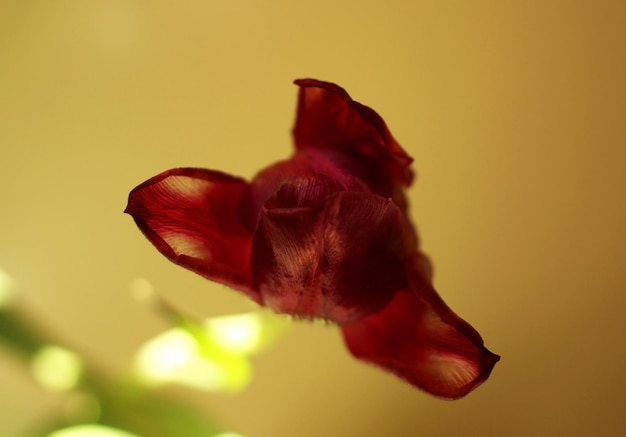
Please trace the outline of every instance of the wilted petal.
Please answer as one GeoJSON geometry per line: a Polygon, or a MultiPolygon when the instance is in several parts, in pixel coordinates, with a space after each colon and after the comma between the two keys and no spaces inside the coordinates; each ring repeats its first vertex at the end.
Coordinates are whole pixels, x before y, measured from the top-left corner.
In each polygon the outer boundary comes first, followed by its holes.
{"type": "Polygon", "coordinates": [[[300,87],[296,121],[293,132],[297,152],[290,159],[276,163],[258,173],[250,183],[215,171],[195,169],[171,170],[149,180],[131,192],[127,210],[150,241],[169,259],[208,278],[243,291],[258,303],[278,312],[306,318],[321,318],[341,324],[348,347],[356,357],[386,369],[418,387],[443,398],[461,398],[486,379],[499,358],[486,349],[479,334],[449,309],[431,285],[432,269],[426,257],[418,251],[417,235],[410,222],[404,188],[412,183],[413,173],[409,167],[412,160],[395,140],[381,117],[370,108],[352,100],[344,89],[334,84],[303,78],[294,82],[300,87]]]}
{"type": "Polygon", "coordinates": [[[183,168],[168,171],[154,177],[135,188],[130,194],[126,212],[132,215],[137,225],[158,250],[170,260],[207,278],[242,290],[259,303],[258,293],[251,288],[250,275],[250,260],[252,236],[245,228],[239,219],[248,186],[244,180],[211,170],[183,168]]]}
{"type": "Polygon", "coordinates": [[[296,122],[293,131],[297,150],[312,149],[325,150],[331,153],[338,153],[337,160],[345,159],[342,165],[348,166],[366,182],[375,193],[385,197],[391,197],[398,192],[396,185],[408,186],[412,180],[412,173],[409,167],[412,160],[394,139],[382,118],[372,109],[352,100],[344,89],[334,84],[310,79],[303,79],[294,81],[300,88],[296,122]]]}
{"type": "Polygon", "coordinates": [[[352,321],[381,308],[388,302],[397,290],[407,286],[402,259],[411,240],[406,238],[402,213],[391,201],[369,193],[355,192],[338,192],[328,197],[323,207],[278,208],[266,209],[262,212],[255,238],[252,259],[253,277],[266,305],[277,312],[312,318],[316,317],[343,323],[352,321]]]}
{"type": "Polygon", "coordinates": [[[453,399],[466,395],[488,377],[499,357],[486,349],[480,336],[472,327],[449,309],[429,284],[420,261],[417,256],[409,262],[409,275],[412,289],[399,292],[385,309],[358,322],[343,326],[343,333],[347,346],[355,357],[386,369],[415,386],[438,397],[453,399]]]}

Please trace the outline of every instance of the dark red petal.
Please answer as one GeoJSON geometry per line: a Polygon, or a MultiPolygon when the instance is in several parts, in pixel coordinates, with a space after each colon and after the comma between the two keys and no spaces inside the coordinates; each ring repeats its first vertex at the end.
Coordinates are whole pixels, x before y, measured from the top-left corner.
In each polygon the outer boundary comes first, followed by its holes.
{"type": "Polygon", "coordinates": [[[372,109],[352,100],[346,91],[335,84],[309,79],[295,80],[300,89],[296,121],[293,132],[297,150],[318,149],[341,153],[351,161],[346,165],[351,165],[356,173],[369,184],[373,191],[384,197],[391,197],[394,190],[394,184],[409,185],[413,176],[409,166],[412,160],[391,135],[383,119],[372,109]]]}
{"type": "Polygon", "coordinates": [[[258,294],[252,290],[250,276],[250,261],[252,237],[237,218],[248,186],[244,180],[211,170],[181,168],[167,171],[148,180],[137,187],[130,194],[126,212],[132,215],[139,228],[161,253],[174,262],[207,278],[241,290],[258,302],[258,294]]]}
{"type": "Polygon", "coordinates": [[[367,186],[359,179],[335,165],[335,163],[326,156],[315,151],[308,151],[302,153],[298,153],[289,160],[280,162],[265,169],[255,176],[251,183],[251,191],[254,204],[258,204],[259,208],[263,205],[267,208],[290,207],[321,207],[329,195],[339,191],[368,191],[367,186]]]}
{"type": "Polygon", "coordinates": [[[266,305],[278,312],[311,318],[322,318],[340,323],[347,323],[384,307],[398,289],[407,287],[403,260],[411,241],[406,238],[404,216],[391,201],[369,193],[357,192],[339,192],[328,197],[323,207],[276,208],[263,210],[255,237],[252,259],[253,277],[266,305]]]}
{"type": "Polygon", "coordinates": [[[348,348],[355,357],[390,371],[411,384],[438,397],[453,399],[463,397],[487,379],[499,357],[486,349],[480,336],[472,327],[449,309],[429,284],[422,261],[417,255],[407,263],[411,289],[398,292],[390,304],[381,311],[355,323],[343,326],[343,333],[348,348]]]}

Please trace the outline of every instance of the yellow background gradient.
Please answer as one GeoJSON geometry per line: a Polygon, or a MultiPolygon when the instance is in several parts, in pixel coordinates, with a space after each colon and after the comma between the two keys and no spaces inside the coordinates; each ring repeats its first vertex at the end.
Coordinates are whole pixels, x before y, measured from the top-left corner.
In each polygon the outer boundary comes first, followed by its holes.
{"type": "MultiPolygon", "coordinates": [[[[169,263],[146,241],[123,211],[129,189],[156,173],[177,166],[207,167],[249,177],[261,168],[292,153],[290,134],[296,99],[295,77],[312,77],[339,83],[356,99],[377,110],[414,160],[419,177],[409,193],[413,216],[436,270],[435,284],[447,302],[482,333],[488,347],[502,356],[488,383],[457,403],[437,400],[349,357],[337,328],[300,322],[286,339],[255,360],[255,377],[249,389],[238,396],[177,391],[248,437],[391,436],[626,436],[624,397],[626,390],[626,242],[625,3],[620,1],[315,1],[274,0],[170,1],[161,0],[19,1],[0,0],[0,266],[20,283],[24,304],[44,322],[110,370],[124,370],[137,346],[167,326],[153,312],[130,299],[127,285],[136,277],[148,278],[162,295],[200,317],[233,313],[253,308],[245,298],[169,263]]],[[[60,408],[60,396],[43,393],[16,359],[0,350],[0,435],[16,437],[27,425],[60,408]]]]}

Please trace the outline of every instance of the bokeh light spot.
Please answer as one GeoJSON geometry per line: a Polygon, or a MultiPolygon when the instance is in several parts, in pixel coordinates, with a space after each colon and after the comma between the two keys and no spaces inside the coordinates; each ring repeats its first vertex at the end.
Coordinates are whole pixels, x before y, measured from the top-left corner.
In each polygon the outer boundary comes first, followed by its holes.
{"type": "Polygon", "coordinates": [[[180,328],[175,328],[169,330],[144,344],[139,351],[138,356],[138,363],[142,376],[154,381],[171,380],[173,376],[183,370],[198,352],[198,348],[196,343],[192,336],[180,328]]]}
{"type": "Polygon", "coordinates": [[[14,298],[16,291],[16,285],[13,279],[0,268],[0,308],[10,305],[14,298]]]}
{"type": "Polygon", "coordinates": [[[248,354],[258,349],[260,342],[261,325],[257,313],[249,313],[212,318],[205,321],[205,325],[209,331],[213,342],[223,349],[233,353],[248,354]]]}
{"type": "Polygon", "coordinates": [[[74,353],[66,349],[56,346],[47,346],[40,349],[34,356],[31,361],[31,369],[36,380],[43,386],[51,390],[60,391],[64,391],[69,390],[76,386],[81,376],[82,370],[82,364],[80,358],[74,353]]]}
{"type": "Polygon", "coordinates": [[[203,351],[198,342],[189,332],[181,328],[173,328],[145,343],[139,350],[135,364],[138,377],[145,383],[151,385],[157,385],[170,382],[174,382],[206,390],[235,392],[241,390],[249,383],[251,376],[251,368],[246,358],[213,351],[203,351]]]}
{"type": "Polygon", "coordinates": [[[79,425],[55,431],[48,435],[47,437],[138,437],[140,436],[121,430],[100,425],[79,425]]]}
{"type": "Polygon", "coordinates": [[[147,280],[143,278],[135,278],[129,285],[129,290],[132,297],[136,300],[140,302],[144,302],[150,299],[154,296],[154,288],[151,283],[147,280]]]}

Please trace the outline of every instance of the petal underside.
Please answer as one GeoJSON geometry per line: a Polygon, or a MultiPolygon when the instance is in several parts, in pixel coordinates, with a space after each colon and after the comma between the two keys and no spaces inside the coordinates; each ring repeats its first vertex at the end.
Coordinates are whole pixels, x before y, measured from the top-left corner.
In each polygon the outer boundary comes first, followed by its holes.
{"type": "Polygon", "coordinates": [[[180,168],[167,171],[150,179],[137,187],[130,194],[126,212],[132,215],[139,228],[158,250],[170,260],[209,279],[243,291],[259,303],[259,294],[251,288],[250,261],[252,238],[239,219],[247,197],[248,185],[244,180],[220,172],[202,169],[180,168]]]}
{"type": "Polygon", "coordinates": [[[437,397],[452,399],[463,397],[487,379],[499,357],[486,349],[480,336],[472,327],[449,309],[431,286],[421,255],[417,255],[408,261],[408,272],[411,288],[398,292],[390,303],[381,311],[362,320],[342,327],[345,341],[352,354],[357,358],[391,372],[411,384],[437,397]]]}
{"type": "Polygon", "coordinates": [[[328,197],[323,207],[280,208],[266,209],[262,212],[255,238],[252,259],[253,277],[266,305],[278,312],[309,318],[321,318],[339,323],[348,323],[380,309],[386,305],[397,290],[407,286],[402,259],[407,251],[403,215],[391,201],[370,193],[356,192],[338,192],[328,197]]]}

